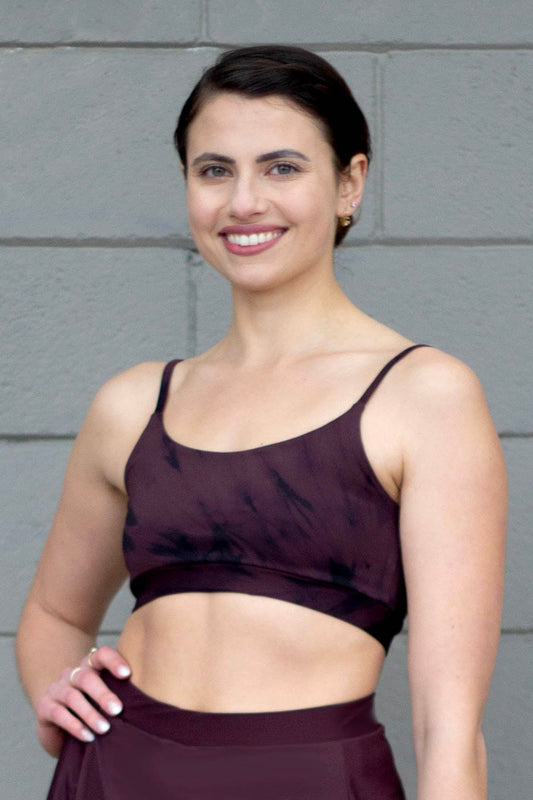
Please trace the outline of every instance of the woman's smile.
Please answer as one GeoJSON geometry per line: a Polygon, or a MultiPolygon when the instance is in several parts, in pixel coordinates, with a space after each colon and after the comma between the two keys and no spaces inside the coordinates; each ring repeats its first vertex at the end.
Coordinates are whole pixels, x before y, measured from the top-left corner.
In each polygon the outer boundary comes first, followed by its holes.
{"type": "Polygon", "coordinates": [[[219,234],[227,250],[233,254],[245,256],[251,256],[263,252],[276,244],[284,234],[286,229],[278,228],[273,228],[270,226],[253,224],[245,226],[226,226],[219,234]]]}
{"type": "Polygon", "coordinates": [[[326,276],[332,269],[332,249],[338,216],[345,212],[346,203],[342,198],[332,150],[319,126],[305,113],[279,97],[249,99],[230,93],[221,93],[206,103],[191,125],[188,138],[189,166],[186,174],[190,228],[202,256],[234,285],[254,290],[271,288],[318,270],[326,276]],[[254,263],[253,273],[239,268],[246,263],[254,263]]]}

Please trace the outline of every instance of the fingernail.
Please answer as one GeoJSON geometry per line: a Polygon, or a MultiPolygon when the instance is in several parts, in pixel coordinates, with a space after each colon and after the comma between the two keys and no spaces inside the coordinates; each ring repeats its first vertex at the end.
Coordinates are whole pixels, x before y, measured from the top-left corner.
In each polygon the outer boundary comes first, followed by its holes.
{"type": "Polygon", "coordinates": [[[101,733],[106,733],[110,728],[110,723],[105,720],[101,719],[97,721],[96,726],[101,733]]]}
{"type": "Polygon", "coordinates": [[[82,738],[87,742],[91,742],[95,740],[95,737],[93,733],[89,730],[84,728],[83,730],[82,728],[81,734],[82,738]]]}
{"type": "Polygon", "coordinates": [[[108,708],[110,714],[114,716],[114,715],[118,715],[122,710],[122,705],[115,701],[113,701],[109,703],[108,708]]]}
{"type": "Polygon", "coordinates": [[[128,677],[131,673],[131,671],[129,667],[125,665],[122,665],[117,668],[117,674],[121,677],[128,677]]]}

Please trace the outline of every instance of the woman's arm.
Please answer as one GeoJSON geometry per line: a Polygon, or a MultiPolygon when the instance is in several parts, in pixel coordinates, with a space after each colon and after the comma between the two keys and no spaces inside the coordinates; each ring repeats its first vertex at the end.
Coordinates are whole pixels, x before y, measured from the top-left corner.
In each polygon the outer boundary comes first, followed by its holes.
{"type": "MultiPolygon", "coordinates": [[[[39,738],[44,748],[52,755],[58,755],[65,729],[82,740],[88,740],[91,730],[102,734],[105,720],[83,695],[81,689],[99,706],[109,711],[110,703],[119,703],[94,670],[85,668],[76,675],[76,687],[71,686],[67,677],[75,665],[87,666],[86,655],[93,644],[101,621],[112,598],[126,577],[121,545],[127,501],[123,484],[124,465],[154,405],[161,364],[143,364],[114,378],[98,392],[75,442],[68,464],[60,500],[21,619],[16,642],[16,651],[21,681],[37,715],[39,738]]],[[[118,677],[125,677],[126,661],[112,648],[104,647],[90,660],[97,668],[107,667],[118,677]]]]}
{"type": "Polygon", "coordinates": [[[507,508],[507,484],[503,455],[479,380],[465,364],[443,353],[428,351],[424,364],[411,376],[405,413],[406,432],[401,500],[401,537],[408,596],[409,618],[408,660],[412,701],[414,739],[418,770],[418,800],[485,800],[487,794],[486,757],[481,725],[498,646],[503,592],[505,535],[507,508]]]}

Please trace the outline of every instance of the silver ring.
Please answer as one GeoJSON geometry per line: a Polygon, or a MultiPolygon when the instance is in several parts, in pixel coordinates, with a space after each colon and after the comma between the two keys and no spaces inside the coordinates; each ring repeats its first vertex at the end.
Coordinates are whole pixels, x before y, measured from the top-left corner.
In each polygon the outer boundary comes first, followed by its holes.
{"type": "Polygon", "coordinates": [[[90,650],[87,657],[87,662],[89,667],[93,669],[96,669],[92,663],[91,658],[92,655],[97,652],[99,648],[95,646],[90,649],[90,650]]]}
{"type": "Polygon", "coordinates": [[[76,674],[82,670],[82,667],[78,666],[74,668],[70,671],[69,678],[69,683],[74,686],[75,686],[74,681],[76,674]]]}

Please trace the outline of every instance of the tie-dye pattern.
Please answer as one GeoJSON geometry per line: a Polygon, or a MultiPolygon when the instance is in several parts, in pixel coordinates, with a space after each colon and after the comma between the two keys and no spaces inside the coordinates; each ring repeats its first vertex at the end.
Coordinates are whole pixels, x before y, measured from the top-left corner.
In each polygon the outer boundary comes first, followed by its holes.
{"type": "Polygon", "coordinates": [[[172,440],[164,429],[162,415],[171,374],[177,360],[170,362],[164,371],[158,405],[129,458],[125,473],[129,502],[123,541],[124,554],[137,607],[163,595],[191,591],[232,591],[278,598],[338,617],[368,632],[388,650],[393,636],[401,629],[406,612],[406,597],[398,531],[399,507],[380,485],[364,452],[360,432],[360,420],[365,404],[388,370],[418,344],[401,352],[385,366],[361,398],[348,411],[320,427],[292,439],[247,450],[223,453],[193,449],[172,440]]]}

